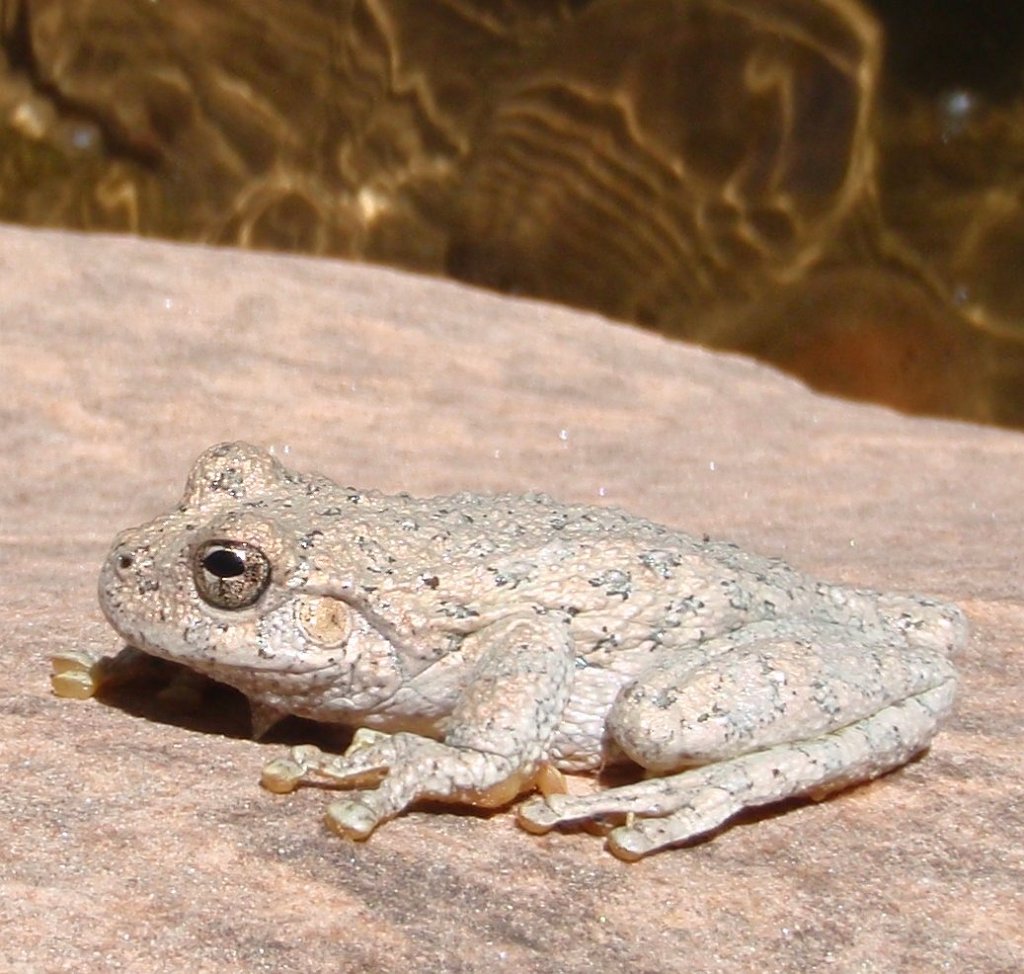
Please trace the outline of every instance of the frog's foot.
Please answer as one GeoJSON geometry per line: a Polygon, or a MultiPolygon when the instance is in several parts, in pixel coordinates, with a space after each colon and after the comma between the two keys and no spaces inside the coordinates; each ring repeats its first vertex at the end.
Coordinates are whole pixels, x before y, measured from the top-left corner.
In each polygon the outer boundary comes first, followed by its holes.
{"type": "Polygon", "coordinates": [[[51,655],[51,686],[57,696],[76,699],[86,699],[111,688],[134,682],[150,681],[170,684],[177,673],[189,673],[190,680],[199,678],[179,666],[151,656],[131,646],[126,646],[115,655],[99,657],[85,650],[66,650],[51,655]]]}
{"type": "MultiPolygon", "coordinates": [[[[617,856],[630,862],[665,847],[685,842],[715,829],[739,811],[796,796],[820,797],[854,783],[869,779],[906,762],[928,742],[921,735],[938,701],[915,698],[895,704],[864,720],[817,738],[773,747],[714,764],[582,796],[557,795],[527,800],[517,811],[519,824],[529,831],[541,834],[561,824],[611,821],[615,825],[608,834],[608,847],[617,856]]],[[[934,691],[936,698],[945,688],[934,691]]]]}
{"type": "Polygon", "coordinates": [[[56,696],[73,699],[87,699],[95,695],[100,686],[99,659],[86,651],[78,650],[69,650],[56,653],[51,656],[51,687],[56,696]]]}
{"type": "Polygon", "coordinates": [[[204,693],[210,682],[208,678],[174,663],[151,656],[131,646],[125,646],[117,655],[100,657],[83,650],[66,650],[51,655],[51,684],[54,694],[60,697],[75,699],[87,699],[122,686],[139,683],[156,684],[159,688],[156,696],[166,704],[182,710],[198,710],[204,693]]]}
{"type": "Polygon", "coordinates": [[[260,783],[274,793],[287,793],[304,784],[353,789],[345,799],[334,803],[327,809],[326,822],[333,830],[349,838],[364,839],[382,822],[402,812],[413,801],[425,799],[465,803],[488,808],[506,804],[540,779],[551,780],[543,766],[526,773],[517,770],[511,760],[503,756],[447,744],[408,733],[389,735],[366,730],[358,731],[349,749],[342,756],[327,754],[308,744],[293,748],[288,757],[273,760],[264,767],[260,783]]]}

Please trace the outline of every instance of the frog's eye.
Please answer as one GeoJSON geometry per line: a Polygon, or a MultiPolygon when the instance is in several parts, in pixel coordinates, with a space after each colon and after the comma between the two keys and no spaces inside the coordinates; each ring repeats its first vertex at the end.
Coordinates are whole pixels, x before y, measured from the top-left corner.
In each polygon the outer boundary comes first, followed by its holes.
{"type": "Polygon", "coordinates": [[[192,569],[194,582],[199,595],[205,602],[219,609],[232,610],[242,609],[253,605],[267,588],[271,575],[270,563],[266,556],[259,548],[243,542],[225,541],[208,541],[197,548],[193,554],[192,569]]]}

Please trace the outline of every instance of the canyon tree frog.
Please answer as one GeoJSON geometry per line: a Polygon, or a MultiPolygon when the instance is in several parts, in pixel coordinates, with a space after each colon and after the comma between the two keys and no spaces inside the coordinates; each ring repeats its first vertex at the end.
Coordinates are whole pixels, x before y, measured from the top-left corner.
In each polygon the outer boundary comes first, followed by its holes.
{"type": "Polygon", "coordinates": [[[269,454],[241,442],[212,447],[198,459],[176,510],[119,536],[102,570],[99,591],[103,611],[120,636],[145,653],[171,660],[239,689],[250,701],[257,736],[288,714],[366,729],[343,756],[302,745],[264,768],[263,784],[281,793],[312,782],[349,790],[327,810],[328,823],[343,835],[360,838],[421,798],[496,807],[539,789],[517,809],[519,824],[536,833],[567,823],[599,823],[614,854],[630,860],[712,830],[741,809],[799,795],[817,796],[895,768],[926,747],[953,701],[957,676],[948,658],[966,639],[961,610],[925,598],[884,594],[817,582],[774,560],[746,553],[731,544],[698,539],[614,509],[560,504],[541,494],[484,496],[465,493],[428,499],[353,489],[287,469],[269,454]],[[574,797],[563,793],[561,772],[597,772],[621,762],[644,770],[637,780],[574,797]]]}

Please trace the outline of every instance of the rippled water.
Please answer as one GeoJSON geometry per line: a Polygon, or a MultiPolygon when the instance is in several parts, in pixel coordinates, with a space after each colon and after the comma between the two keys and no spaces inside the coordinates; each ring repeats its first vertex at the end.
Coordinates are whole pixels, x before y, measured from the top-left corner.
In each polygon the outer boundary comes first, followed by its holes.
{"type": "Polygon", "coordinates": [[[596,309],[678,337],[758,355],[827,390],[904,408],[1024,427],[1024,35],[1002,5],[929,7],[911,2],[879,4],[883,22],[852,0],[446,0],[175,0],[174,4],[128,0],[0,2],[0,219],[370,259],[596,309]],[[959,62],[954,7],[971,20],[959,62]]]}

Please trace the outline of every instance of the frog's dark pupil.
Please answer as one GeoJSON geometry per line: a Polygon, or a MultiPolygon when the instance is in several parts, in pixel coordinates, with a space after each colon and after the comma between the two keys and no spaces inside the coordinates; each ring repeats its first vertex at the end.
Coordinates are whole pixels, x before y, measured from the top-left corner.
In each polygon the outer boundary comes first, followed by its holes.
{"type": "Polygon", "coordinates": [[[204,569],[220,579],[232,578],[244,575],[246,566],[245,557],[238,553],[224,548],[218,548],[205,556],[202,562],[204,569]]]}

